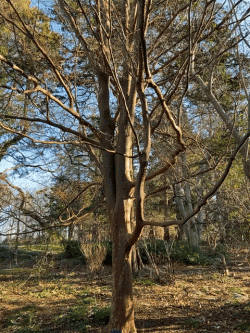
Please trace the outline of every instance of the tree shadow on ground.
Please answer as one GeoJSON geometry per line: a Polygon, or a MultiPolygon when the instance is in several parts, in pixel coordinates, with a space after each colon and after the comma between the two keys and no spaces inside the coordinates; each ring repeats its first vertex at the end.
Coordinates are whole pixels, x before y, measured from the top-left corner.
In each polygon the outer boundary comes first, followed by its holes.
{"type": "MultiPolygon", "coordinates": [[[[188,312],[192,312],[192,307],[186,306],[181,306],[171,307],[172,312],[176,312],[176,315],[168,314],[168,309],[166,306],[166,317],[161,318],[157,317],[152,314],[151,318],[136,320],[136,326],[138,330],[138,333],[147,333],[155,332],[153,333],[172,332],[218,332],[222,333],[235,332],[242,332],[250,330],[250,302],[248,301],[235,304],[227,304],[216,308],[216,303],[211,306],[211,308],[201,309],[197,315],[188,315],[188,312]]],[[[154,309],[154,314],[158,311],[154,309]]]]}
{"type": "MultiPolygon", "coordinates": [[[[143,319],[136,319],[136,326],[139,333],[152,333],[175,332],[217,332],[224,333],[237,332],[244,332],[250,330],[250,302],[246,301],[237,304],[231,303],[220,306],[216,306],[216,302],[211,302],[211,307],[200,308],[200,311],[196,311],[196,315],[191,315],[195,312],[192,306],[181,306],[177,305],[167,306],[163,309],[152,306],[150,315],[145,311],[143,319]]],[[[43,332],[79,332],[78,328],[82,323],[81,319],[72,321],[64,321],[64,318],[57,320],[56,317],[68,313],[70,309],[80,303],[73,299],[64,299],[66,300],[51,301],[47,302],[46,306],[41,306],[33,302],[16,302],[16,306],[15,310],[9,311],[5,314],[5,318],[15,319],[16,315],[20,318],[20,314],[33,315],[35,321],[35,315],[43,318],[41,327],[43,332]]],[[[93,326],[90,321],[91,328],[90,332],[96,332],[106,325],[102,324],[93,326]]],[[[5,321],[4,327],[7,326],[5,321]]]]}

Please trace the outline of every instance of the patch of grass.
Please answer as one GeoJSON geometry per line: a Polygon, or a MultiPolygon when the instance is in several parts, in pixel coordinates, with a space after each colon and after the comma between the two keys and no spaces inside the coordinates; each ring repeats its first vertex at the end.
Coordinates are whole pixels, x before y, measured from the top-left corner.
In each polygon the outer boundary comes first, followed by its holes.
{"type": "Polygon", "coordinates": [[[244,309],[245,311],[250,313],[250,303],[248,303],[245,307],[244,309]]]}
{"type": "Polygon", "coordinates": [[[250,331],[250,321],[246,321],[246,322],[240,324],[236,326],[237,331],[250,331]]]}
{"type": "Polygon", "coordinates": [[[92,291],[92,290],[87,288],[83,290],[76,295],[82,298],[85,298],[89,296],[90,293],[91,295],[92,291]]]}
{"type": "Polygon", "coordinates": [[[34,332],[39,333],[44,333],[40,330],[35,329],[37,328],[32,329],[34,328],[29,328],[25,327],[23,328],[19,328],[16,330],[14,331],[17,333],[36,333],[34,332]]]}
{"type": "Polygon", "coordinates": [[[1,261],[3,262],[9,260],[13,260],[16,258],[19,260],[25,260],[34,259],[40,253],[36,251],[27,251],[22,249],[18,249],[17,252],[14,248],[2,246],[0,244],[0,263],[1,261]]]}
{"type": "Polygon", "coordinates": [[[231,294],[238,293],[236,294],[244,295],[244,293],[240,288],[236,287],[229,287],[228,290],[231,294]]]}
{"type": "Polygon", "coordinates": [[[189,319],[186,319],[185,323],[189,326],[193,328],[199,328],[201,324],[201,322],[192,318],[187,318],[189,319]]]}
{"type": "Polygon", "coordinates": [[[93,313],[92,317],[94,321],[99,323],[108,324],[111,313],[111,307],[107,307],[101,308],[96,307],[94,308],[93,309],[93,313]]]}
{"type": "Polygon", "coordinates": [[[81,319],[73,320],[66,314],[62,314],[58,316],[55,319],[56,324],[60,323],[64,323],[65,326],[68,326],[69,323],[71,329],[74,327],[77,331],[78,332],[87,332],[89,326],[88,324],[88,320],[87,318],[81,319]]]}
{"type": "Polygon", "coordinates": [[[81,304],[76,306],[75,306],[71,308],[69,313],[68,316],[67,316],[70,321],[77,321],[86,319],[86,316],[88,312],[88,308],[86,304],[81,304]]]}
{"type": "Polygon", "coordinates": [[[218,273],[213,273],[208,277],[212,280],[217,280],[221,279],[221,275],[218,273]]]}
{"type": "Polygon", "coordinates": [[[207,293],[208,291],[208,287],[204,286],[200,287],[200,289],[203,293],[207,293]]]}
{"type": "Polygon", "coordinates": [[[93,298],[89,297],[90,298],[86,298],[82,300],[81,299],[81,304],[90,305],[97,303],[95,302],[97,301],[93,298]]]}
{"type": "Polygon", "coordinates": [[[19,246],[19,249],[28,252],[43,252],[41,253],[47,252],[57,254],[63,252],[64,248],[62,244],[58,243],[59,244],[27,244],[19,246]]]}
{"type": "Polygon", "coordinates": [[[18,313],[15,313],[9,316],[6,321],[6,325],[7,327],[11,327],[13,330],[13,332],[23,333],[36,332],[43,332],[39,330],[39,325],[37,325],[36,320],[37,319],[36,308],[31,306],[27,306],[18,311],[18,313]]]}
{"type": "Polygon", "coordinates": [[[100,286],[100,289],[104,291],[110,291],[113,289],[109,286],[100,286]]]}
{"type": "Polygon", "coordinates": [[[74,306],[72,306],[68,312],[69,313],[64,313],[59,315],[55,317],[55,322],[58,323],[63,323],[67,326],[69,324],[72,329],[72,324],[78,332],[87,332],[89,325],[89,317],[91,313],[91,306],[96,303],[96,299],[89,297],[85,297],[89,295],[85,292],[85,293],[81,295],[84,298],[77,301],[79,302],[74,306]]]}
{"type": "Polygon", "coordinates": [[[79,332],[87,332],[89,325],[89,321],[87,317],[89,310],[88,305],[84,304],[80,304],[72,307],[69,312],[65,314],[61,314],[56,317],[55,320],[56,323],[60,323],[64,322],[67,327],[67,324],[70,324],[71,328],[73,325],[77,330],[79,332]]]}
{"type": "Polygon", "coordinates": [[[136,283],[147,286],[152,286],[156,285],[156,283],[150,279],[136,278],[135,281],[136,283]]]}
{"type": "Polygon", "coordinates": [[[29,291],[29,295],[33,297],[40,298],[61,297],[62,297],[74,294],[75,291],[74,291],[73,287],[67,285],[59,284],[61,285],[57,285],[51,284],[53,285],[48,285],[42,289],[43,290],[37,292],[29,291]]]}

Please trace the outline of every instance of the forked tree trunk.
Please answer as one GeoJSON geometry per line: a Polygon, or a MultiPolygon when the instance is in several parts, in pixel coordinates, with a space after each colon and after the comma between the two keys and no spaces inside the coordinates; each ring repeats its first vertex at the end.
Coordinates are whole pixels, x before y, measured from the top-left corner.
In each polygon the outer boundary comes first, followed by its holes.
{"type": "MultiPolygon", "coordinates": [[[[103,151],[102,154],[103,165],[105,165],[104,172],[104,179],[105,193],[111,228],[112,246],[112,257],[113,283],[112,304],[110,321],[104,332],[108,333],[114,329],[119,329],[124,333],[136,333],[134,318],[134,311],[132,291],[132,277],[131,250],[125,257],[125,246],[132,231],[132,221],[134,217],[132,213],[134,206],[133,190],[130,187],[132,171],[133,166],[130,159],[122,155],[116,155],[103,151]]],[[[113,149],[111,140],[114,136],[114,129],[109,110],[109,77],[100,72],[98,76],[99,84],[99,92],[98,99],[101,118],[101,127],[104,134],[103,141],[107,149],[113,149]]],[[[122,101],[121,100],[118,128],[118,133],[117,146],[124,155],[132,155],[132,133],[122,101]]],[[[135,109],[134,102],[134,98],[128,101],[132,118],[135,109]]],[[[129,95],[127,91],[129,89],[126,85],[122,86],[124,91],[129,95]]],[[[130,95],[135,96],[135,91],[130,95]]]]}

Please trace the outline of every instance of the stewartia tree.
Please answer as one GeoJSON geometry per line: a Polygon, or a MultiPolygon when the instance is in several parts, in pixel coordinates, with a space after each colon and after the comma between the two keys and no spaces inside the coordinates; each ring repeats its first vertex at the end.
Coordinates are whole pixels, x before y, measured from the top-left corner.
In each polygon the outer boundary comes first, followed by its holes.
{"type": "MultiPolygon", "coordinates": [[[[2,81],[1,95],[4,106],[1,111],[1,128],[9,133],[22,136],[24,141],[47,147],[51,145],[73,145],[80,151],[87,152],[90,160],[95,162],[101,176],[109,217],[113,248],[113,293],[111,318],[106,330],[119,329],[124,333],[136,333],[132,289],[131,255],[133,246],[140,237],[143,227],[147,225],[167,226],[173,224],[182,225],[200,209],[215,192],[225,178],[236,154],[248,137],[243,138],[232,156],[222,177],[184,221],[147,221],[144,216],[145,184],[175,167],[176,160],[193,143],[192,130],[196,138],[199,131],[198,124],[193,127],[189,124],[189,104],[187,98],[190,89],[194,88],[193,81],[202,83],[199,76],[219,54],[212,52],[220,42],[220,35],[234,31],[234,43],[229,39],[224,41],[222,51],[228,47],[234,47],[240,40],[235,30],[246,18],[248,12],[242,13],[239,19],[233,21],[234,14],[244,1],[222,3],[215,0],[206,1],[96,0],[59,0],[51,1],[51,11],[46,15],[26,2],[27,8],[19,8],[20,0],[1,0],[1,29],[9,33],[8,43],[1,33],[1,45],[9,43],[11,47],[0,48],[1,72],[2,81]],[[148,167],[161,152],[166,150],[166,155],[151,173],[148,167]],[[162,139],[162,145],[153,144],[162,139]]],[[[82,217],[81,213],[73,218],[75,222],[82,217]]],[[[92,186],[101,186],[96,181],[92,186]]],[[[90,182],[85,189],[92,187],[90,182]]],[[[160,190],[168,188],[163,186],[160,190]]]]}

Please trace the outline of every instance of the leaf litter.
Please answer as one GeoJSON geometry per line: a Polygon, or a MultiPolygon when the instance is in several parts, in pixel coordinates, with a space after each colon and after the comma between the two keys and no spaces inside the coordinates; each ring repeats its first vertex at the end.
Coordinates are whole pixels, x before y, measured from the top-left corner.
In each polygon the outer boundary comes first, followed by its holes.
{"type": "MultiPolygon", "coordinates": [[[[249,264],[246,260],[246,250],[235,254],[235,260],[230,268],[230,276],[225,276],[216,269],[210,267],[188,266],[178,263],[174,263],[174,272],[169,279],[169,273],[165,265],[159,267],[161,273],[166,275],[166,279],[161,283],[147,276],[134,279],[134,295],[136,326],[139,333],[151,333],[218,332],[222,333],[241,332],[250,332],[250,271],[249,264]]],[[[112,277],[110,267],[104,267],[96,274],[87,271],[84,265],[76,265],[69,262],[54,266],[48,274],[32,274],[32,268],[25,266],[25,262],[20,263],[17,269],[10,270],[7,264],[1,263],[0,270],[0,331],[3,333],[22,332],[24,325],[29,325],[29,332],[59,332],[64,333],[85,332],[98,333],[105,326],[105,321],[93,321],[93,314],[103,309],[108,313],[112,295],[111,291],[112,277]]]]}

